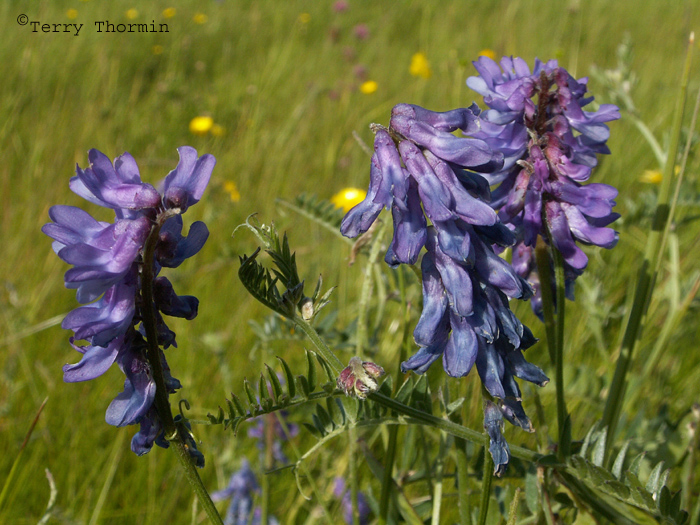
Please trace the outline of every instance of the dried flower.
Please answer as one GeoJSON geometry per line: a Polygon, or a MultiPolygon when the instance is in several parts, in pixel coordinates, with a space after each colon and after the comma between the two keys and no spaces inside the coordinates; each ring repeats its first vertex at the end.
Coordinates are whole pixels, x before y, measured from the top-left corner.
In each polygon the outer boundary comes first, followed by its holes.
{"type": "Polygon", "coordinates": [[[358,356],[353,356],[350,360],[348,366],[342,370],[337,380],[337,387],[349,396],[354,396],[360,399],[366,399],[367,395],[377,390],[379,386],[377,380],[380,377],[385,373],[383,368],[371,362],[363,361],[358,356]]]}

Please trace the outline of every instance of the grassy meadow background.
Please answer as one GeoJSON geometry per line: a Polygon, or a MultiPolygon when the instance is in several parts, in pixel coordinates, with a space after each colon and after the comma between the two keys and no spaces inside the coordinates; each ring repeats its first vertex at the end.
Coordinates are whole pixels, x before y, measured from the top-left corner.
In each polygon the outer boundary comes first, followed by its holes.
{"type": "MultiPolygon", "coordinates": [[[[52,473],[58,493],[51,523],[202,523],[205,515],[193,509],[193,497],[173,453],[157,447],[139,459],[128,448],[136,427],[116,428],[104,423],[104,412],[124,382],[116,366],[95,382],[63,384],[61,366],[79,360],[57,318],[76,306],[75,293],[62,287],[66,265],[55,256],[40,229],[52,204],[75,204],[108,221],[110,213],[87,204],[67,189],[76,164],[87,165],[87,149],[96,148],[113,158],[127,150],[135,157],[145,181],[156,183],[177,165],[176,147],[189,145],[218,158],[205,198],[185,215],[185,224],[204,219],[212,233],[202,252],[171,274],[177,292],[200,298],[199,316],[193,321],[172,320],[180,348],[168,350],[169,364],[184,388],[170,400],[189,399],[194,420],[216,411],[231,391],[241,393],[243,377],[254,378],[279,354],[293,364],[303,362],[303,340],[258,343],[249,319],[262,323],[268,313],[248,296],[237,277],[238,255],[254,251],[257,239],[242,229],[232,238],[233,229],[252,213],[288,233],[303,277],[312,285],[320,272],[327,286],[338,285],[331,306],[338,309],[338,330],[350,323],[364,257],[348,268],[349,246],[319,226],[280,206],[275,198],[291,200],[304,191],[327,199],[345,186],[367,187],[369,161],[352,132],[371,145],[370,122],[387,124],[392,106],[405,101],[440,111],[481,101],[464,85],[479,52],[486,49],[528,60],[556,58],[576,77],[588,76],[591,67],[616,68],[616,47],[627,37],[635,50],[632,66],[639,81],[632,93],[640,115],[663,144],[670,126],[689,31],[700,31],[700,4],[692,1],[505,1],[423,0],[386,2],[349,0],[346,12],[334,12],[332,2],[233,1],[13,0],[1,2],[0,163],[0,451],[0,480],[6,477],[41,401],[49,400],[23,455],[0,516],[0,523],[37,523],[50,499],[45,469],[52,473]],[[168,23],[169,33],[96,33],[95,20],[114,23],[168,23]],[[15,20],[24,12],[32,22],[84,24],[78,36],[67,33],[35,33],[15,20]],[[411,56],[423,51],[433,71],[429,80],[409,74],[411,56]],[[188,124],[196,116],[211,116],[218,129],[203,136],[191,134],[188,124]],[[367,79],[377,82],[377,91],[365,95],[358,86],[367,79]],[[359,23],[368,31],[358,39],[359,23]]],[[[568,304],[565,377],[576,439],[601,417],[637,267],[643,251],[655,186],[639,182],[644,170],[659,168],[652,151],[626,116],[611,126],[610,150],[590,180],[617,185],[620,241],[615,250],[590,250],[589,268],[576,284],[577,301],[568,304]]],[[[651,442],[649,456],[673,466],[685,452],[690,406],[700,400],[700,362],[697,299],[677,323],[669,321],[688,295],[699,273],[698,154],[689,163],[678,220],[649,308],[649,319],[637,351],[618,441],[651,442]]],[[[211,491],[222,488],[245,455],[257,466],[258,451],[243,428],[236,439],[220,427],[194,426],[207,462],[200,474],[211,491]]],[[[323,520],[298,493],[290,469],[272,475],[272,511],[284,522],[323,520]]],[[[347,468],[344,455],[322,450],[312,464],[328,507],[338,513],[331,477],[347,468]]],[[[389,324],[373,359],[392,371],[396,365],[396,327],[389,324]]],[[[471,428],[483,425],[475,373],[458,387],[473,395],[471,428]]],[[[551,372],[544,342],[528,350],[528,359],[551,372]]],[[[537,438],[507,427],[508,442],[536,448],[537,438]]],[[[554,385],[539,391],[548,420],[554,420],[554,385]]],[[[516,309],[539,338],[545,330],[523,303],[516,309]]],[[[378,494],[379,484],[365,467],[359,483],[362,490],[378,494]]],[[[611,102],[594,78],[588,84],[598,103],[611,102]]],[[[294,441],[303,451],[315,441],[303,429],[294,441]]],[[[535,414],[532,389],[524,388],[525,408],[535,414]]],[[[678,490],[686,470],[673,470],[671,486],[678,490]]],[[[697,59],[689,93],[699,89],[697,59]]],[[[399,318],[401,306],[391,303],[389,313],[399,318]]],[[[451,483],[444,496],[456,503],[451,483]]],[[[438,384],[443,374],[431,372],[430,379],[438,384]]],[[[301,422],[303,413],[292,413],[292,421],[301,422]]]]}

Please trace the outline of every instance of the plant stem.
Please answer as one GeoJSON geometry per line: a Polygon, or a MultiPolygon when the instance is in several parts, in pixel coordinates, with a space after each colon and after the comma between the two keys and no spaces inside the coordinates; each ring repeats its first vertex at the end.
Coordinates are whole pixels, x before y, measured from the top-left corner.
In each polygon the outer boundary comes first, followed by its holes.
{"type": "Polygon", "coordinates": [[[555,381],[557,408],[557,414],[560,460],[568,449],[568,439],[564,434],[567,427],[567,411],[565,402],[563,378],[563,350],[565,307],[565,281],[562,256],[556,248],[549,233],[550,243],[549,250],[543,240],[539,237],[536,248],[536,256],[547,338],[547,344],[551,362],[555,369],[555,381]],[[555,270],[556,300],[552,293],[552,276],[550,266],[550,253],[554,260],[555,270]]]}
{"type": "MultiPolygon", "coordinates": [[[[368,398],[409,418],[421,423],[443,431],[453,436],[458,437],[483,446],[488,446],[489,442],[489,438],[484,434],[464,426],[442,418],[437,417],[412,407],[403,404],[395,400],[380,393],[375,392],[368,395],[368,398]]],[[[535,462],[539,460],[542,456],[536,452],[518,446],[510,445],[511,455],[526,461],[535,462]]]]}
{"type": "Polygon", "coordinates": [[[494,465],[493,460],[486,446],[484,448],[484,462],[483,469],[482,488],[481,492],[478,525],[485,525],[487,516],[490,498],[490,491],[494,465]]]}
{"type": "Polygon", "coordinates": [[[357,453],[357,431],[355,426],[351,425],[348,432],[348,436],[349,444],[348,448],[349,462],[349,470],[351,498],[352,512],[352,525],[360,525],[359,517],[358,498],[357,467],[357,463],[356,459],[357,453]]]}
{"type": "Polygon", "coordinates": [[[458,493],[460,525],[471,525],[471,520],[469,499],[467,491],[468,479],[468,460],[466,450],[466,440],[459,438],[455,438],[455,443],[457,470],[458,493]]]}
{"type": "Polygon", "coordinates": [[[212,523],[223,525],[223,522],[206,489],[203,484],[187,449],[187,445],[179,434],[172,415],[160,354],[161,352],[157,337],[155,305],[153,295],[155,249],[159,236],[160,228],[166,220],[176,214],[175,210],[168,210],[158,216],[156,224],[152,229],[144,247],[141,280],[141,285],[143,325],[146,331],[148,360],[150,364],[156,388],[154,403],[163,428],[165,437],[173,446],[187,479],[212,523]]]}
{"type": "Polygon", "coordinates": [[[674,176],[675,161],[679,147],[681,130],[694,40],[692,36],[687,53],[671,129],[671,141],[664,169],[664,173],[650,232],[648,238],[644,257],[639,272],[633,304],[626,326],[613,380],[610,387],[603,416],[603,425],[608,428],[605,452],[605,461],[607,465],[611,459],[611,451],[626,390],[626,378],[632,358],[635,345],[641,333],[643,319],[654,287],[661,251],[658,247],[664,243],[664,235],[668,230],[667,225],[672,219],[669,202],[671,183],[674,176]]]}

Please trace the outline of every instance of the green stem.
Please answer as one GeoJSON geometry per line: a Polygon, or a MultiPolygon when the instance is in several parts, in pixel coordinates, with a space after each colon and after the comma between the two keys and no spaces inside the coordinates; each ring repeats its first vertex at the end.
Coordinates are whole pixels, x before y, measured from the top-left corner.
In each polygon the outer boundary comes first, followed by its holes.
{"type": "Polygon", "coordinates": [[[309,338],[321,355],[338,374],[345,366],[335,354],[331,350],[320,337],[316,331],[310,323],[297,315],[293,319],[293,320],[309,338]]]}
{"type": "Polygon", "coordinates": [[[446,437],[441,433],[439,437],[439,448],[438,455],[436,459],[435,472],[436,481],[432,498],[432,508],[431,525],[439,525],[443,490],[444,462],[446,443],[446,437]]]}
{"type": "Polygon", "coordinates": [[[157,337],[155,305],[153,295],[155,248],[159,238],[159,232],[161,227],[167,219],[177,214],[180,210],[168,210],[158,216],[157,220],[144,246],[141,279],[141,285],[143,325],[146,331],[147,341],[147,355],[156,387],[154,403],[163,428],[165,437],[173,446],[187,479],[212,523],[223,525],[223,522],[206,489],[203,484],[184,442],[177,429],[171,412],[157,337]]]}
{"type": "Polygon", "coordinates": [[[382,241],[387,228],[388,222],[384,222],[378,229],[372,241],[368,261],[364,269],[363,280],[359,298],[357,327],[356,334],[356,355],[360,356],[364,353],[367,346],[367,336],[369,304],[372,293],[373,269],[376,265],[377,259],[382,247],[382,241]]]}
{"type": "Polygon", "coordinates": [[[460,525],[471,525],[470,504],[467,490],[468,482],[468,471],[469,469],[466,448],[466,440],[456,437],[455,442],[457,470],[458,493],[460,525]]]}
{"type": "Polygon", "coordinates": [[[348,448],[349,458],[349,470],[352,512],[352,525],[360,525],[359,516],[358,500],[357,465],[356,456],[357,458],[357,431],[355,426],[351,424],[348,434],[349,444],[348,448]]]}
{"type": "Polygon", "coordinates": [[[603,425],[608,428],[605,451],[606,465],[611,459],[611,451],[625,395],[627,381],[626,377],[632,360],[634,348],[642,329],[642,323],[654,286],[661,251],[659,247],[664,241],[662,233],[667,231],[667,223],[672,220],[669,203],[671,184],[674,174],[675,161],[679,147],[681,129],[688,83],[693,44],[691,43],[688,47],[679,93],[676,102],[671,133],[671,141],[664,169],[664,173],[651,229],[648,238],[644,257],[639,272],[633,304],[626,327],[613,379],[606,402],[603,418],[603,425]]]}
{"type": "Polygon", "coordinates": [[[554,245],[550,235],[550,244],[553,256],[555,267],[556,299],[557,309],[555,331],[556,337],[555,356],[556,360],[555,373],[555,380],[559,442],[558,452],[560,461],[570,454],[570,424],[568,420],[568,413],[565,400],[563,371],[564,333],[566,300],[564,266],[562,255],[554,245]]]}
{"type": "Polygon", "coordinates": [[[485,525],[487,516],[490,498],[490,492],[494,465],[493,460],[486,446],[484,448],[484,459],[482,483],[482,487],[480,499],[480,505],[478,525],[485,525]]]}
{"type": "Polygon", "coordinates": [[[551,362],[555,369],[555,380],[559,445],[560,460],[568,451],[568,439],[565,433],[568,427],[567,420],[567,411],[565,402],[563,378],[563,347],[565,311],[565,282],[562,256],[553,244],[550,233],[550,248],[549,250],[543,240],[539,239],[535,250],[540,286],[547,339],[547,344],[551,362]],[[552,277],[550,265],[550,253],[554,261],[555,267],[556,302],[552,290],[552,277]]]}
{"type": "MultiPolygon", "coordinates": [[[[437,417],[401,403],[380,393],[376,392],[368,395],[368,398],[380,404],[405,416],[418,422],[421,424],[427,425],[443,431],[453,436],[464,439],[477,444],[488,447],[489,441],[488,436],[484,434],[442,418],[437,417]]],[[[535,462],[539,460],[542,456],[538,453],[522,447],[510,445],[511,455],[526,461],[535,462]]]]}
{"type": "Polygon", "coordinates": [[[393,425],[388,428],[389,434],[385,458],[384,477],[382,481],[382,485],[379,506],[379,523],[383,525],[387,523],[391,490],[393,483],[393,466],[396,453],[396,446],[398,426],[393,425]]]}
{"type": "MultiPolygon", "coordinates": [[[[271,414],[267,414],[263,416],[264,426],[264,440],[265,452],[263,470],[267,472],[273,469],[274,465],[273,449],[274,439],[274,431],[275,415],[271,414]]],[[[267,525],[269,517],[270,495],[270,479],[266,472],[261,479],[261,519],[260,524],[267,525]]]]}

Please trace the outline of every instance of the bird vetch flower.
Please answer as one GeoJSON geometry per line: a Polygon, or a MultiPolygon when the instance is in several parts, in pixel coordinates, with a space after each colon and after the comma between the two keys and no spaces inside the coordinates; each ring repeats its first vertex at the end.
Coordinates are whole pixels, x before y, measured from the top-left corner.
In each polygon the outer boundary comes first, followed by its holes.
{"type": "MultiPolygon", "coordinates": [[[[48,210],[52,222],[42,226],[42,231],[54,240],[52,247],[60,258],[74,267],[65,273],[65,287],[77,290],[77,302],[84,304],[67,315],[61,326],[74,332],[70,345],[83,355],[79,363],[64,366],[64,381],[71,382],[90,380],[102,375],[115,361],[125,375],[124,387],[107,409],[106,421],[116,427],[140,423],[140,431],[132,438],[131,449],[139,455],[149,452],[154,443],[167,448],[168,444],[163,435],[163,426],[154,404],[156,389],[153,364],[148,357],[157,346],[165,388],[170,395],[180,388],[180,382],[172,377],[162,349],[176,345],[175,335],[166,325],[162,314],[191,320],[197,315],[199,302],[194,296],[177,296],[168,278],[157,275],[163,267],[174,268],[201,250],[209,235],[204,222],[193,222],[187,236],[182,235],[182,213],[201,199],[216,161],[212,155],[197,156],[195,148],[184,146],[179,148],[180,162],[164,181],[160,192],[150,184],[142,182],[136,163],[129,152],[117,157],[113,163],[102,153],[94,149],[87,154],[91,165],[83,170],[78,166],[69,186],[76,194],[97,205],[114,210],[114,223],[97,221],[88,213],[76,207],[57,205],[48,210]],[[150,341],[143,322],[148,317],[155,318],[156,341],[150,341]],[[147,304],[144,288],[152,289],[152,304],[147,304]],[[145,253],[153,253],[153,260],[144,260],[145,253]],[[85,346],[75,344],[78,340],[87,341],[85,346]],[[153,282],[145,282],[147,274],[152,276],[153,282]]],[[[185,440],[188,451],[200,467],[205,463],[192,438],[185,440]]]]}

